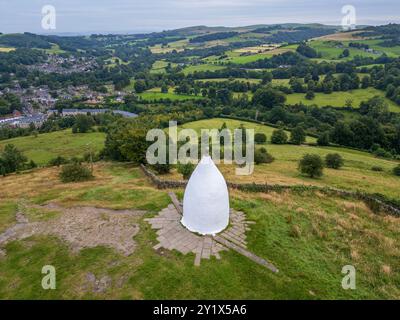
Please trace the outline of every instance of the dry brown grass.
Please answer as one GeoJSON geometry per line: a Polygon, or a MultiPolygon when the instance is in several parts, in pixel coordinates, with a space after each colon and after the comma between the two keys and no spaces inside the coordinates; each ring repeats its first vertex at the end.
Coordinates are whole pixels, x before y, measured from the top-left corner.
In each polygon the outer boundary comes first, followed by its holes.
{"type": "Polygon", "coordinates": [[[355,31],[353,32],[341,32],[316,38],[314,39],[317,40],[339,41],[356,40],[364,40],[369,38],[359,36],[356,34],[358,34],[362,31],[355,31]]]}

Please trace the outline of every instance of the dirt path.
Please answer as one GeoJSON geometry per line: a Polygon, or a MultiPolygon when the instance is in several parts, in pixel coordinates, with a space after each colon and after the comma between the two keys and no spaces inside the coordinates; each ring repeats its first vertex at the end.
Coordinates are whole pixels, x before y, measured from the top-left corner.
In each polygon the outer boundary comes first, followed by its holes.
{"type": "Polygon", "coordinates": [[[16,215],[17,223],[8,229],[0,235],[0,256],[6,254],[4,246],[11,241],[24,239],[34,235],[51,235],[56,236],[66,241],[74,252],[80,251],[81,249],[102,246],[113,248],[127,256],[131,255],[136,248],[136,244],[133,238],[139,231],[138,221],[143,215],[144,211],[120,210],[115,210],[91,207],[83,207],[65,208],[53,203],[43,206],[21,205],[16,215]],[[59,216],[50,220],[44,221],[29,221],[24,211],[24,208],[33,208],[37,210],[50,211],[56,211],[61,212],[59,216]]]}

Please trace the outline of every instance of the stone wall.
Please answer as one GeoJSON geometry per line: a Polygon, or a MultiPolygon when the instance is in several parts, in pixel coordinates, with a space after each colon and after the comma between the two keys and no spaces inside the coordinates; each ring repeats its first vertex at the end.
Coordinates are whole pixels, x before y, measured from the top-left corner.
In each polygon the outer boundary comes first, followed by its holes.
{"type": "MultiPolygon", "coordinates": [[[[251,184],[240,184],[227,182],[228,188],[248,192],[260,192],[264,193],[273,192],[281,192],[287,190],[295,191],[299,192],[304,191],[318,191],[328,195],[333,195],[343,197],[351,198],[363,201],[375,212],[382,211],[392,215],[400,217],[400,207],[376,196],[366,193],[357,191],[357,192],[348,191],[334,188],[302,185],[282,185],[260,184],[253,183],[251,184]]],[[[144,173],[149,179],[158,189],[162,189],[185,188],[187,184],[187,181],[181,181],[165,180],[161,179],[142,164],[141,168],[144,173]]]]}

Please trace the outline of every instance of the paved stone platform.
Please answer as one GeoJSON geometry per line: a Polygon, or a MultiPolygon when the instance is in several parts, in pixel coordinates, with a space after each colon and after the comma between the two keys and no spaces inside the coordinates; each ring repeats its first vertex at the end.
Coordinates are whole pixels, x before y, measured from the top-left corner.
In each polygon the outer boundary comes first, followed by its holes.
{"type": "MultiPolygon", "coordinates": [[[[155,218],[144,219],[151,224],[152,228],[157,230],[157,239],[159,243],[153,247],[156,250],[163,248],[170,250],[176,250],[185,255],[191,252],[195,254],[194,265],[199,266],[202,259],[209,259],[213,256],[220,260],[220,252],[229,249],[215,240],[212,236],[204,236],[188,231],[180,222],[182,217],[173,204],[171,204],[160,212],[155,218]]],[[[246,231],[249,230],[249,225],[253,223],[246,220],[245,214],[242,212],[231,210],[230,217],[230,224],[226,230],[218,235],[245,249],[247,245],[246,238],[246,231]]]]}

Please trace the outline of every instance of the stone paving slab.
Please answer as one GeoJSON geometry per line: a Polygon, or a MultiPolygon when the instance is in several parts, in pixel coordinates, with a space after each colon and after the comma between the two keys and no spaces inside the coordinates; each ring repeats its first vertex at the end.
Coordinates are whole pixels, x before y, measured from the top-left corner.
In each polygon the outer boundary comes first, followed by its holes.
{"type": "MultiPolygon", "coordinates": [[[[163,248],[170,250],[176,250],[185,255],[191,253],[195,254],[195,258],[194,262],[195,266],[199,266],[202,259],[210,259],[214,257],[221,260],[220,252],[228,250],[225,246],[217,242],[210,236],[204,236],[188,231],[180,222],[182,216],[175,206],[179,203],[172,204],[160,211],[158,215],[144,220],[150,223],[152,229],[156,230],[158,243],[153,248],[156,250],[163,248]]],[[[230,218],[231,223],[227,229],[219,235],[223,237],[239,246],[246,248],[246,236],[245,232],[249,229],[245,214],[231,209],[230,218]]],[[[182,207],[178,206],[179,210],[182,207]]]]}

